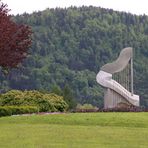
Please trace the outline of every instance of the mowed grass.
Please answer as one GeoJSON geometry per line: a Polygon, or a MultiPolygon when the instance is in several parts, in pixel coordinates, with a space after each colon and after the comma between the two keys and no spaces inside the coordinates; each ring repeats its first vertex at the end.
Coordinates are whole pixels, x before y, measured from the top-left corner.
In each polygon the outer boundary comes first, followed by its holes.
{"type": "Polygon", "coordinates": [[[18,116],[4,117],[0,118],[0,148],[148,148],[148,113],[144,113],[140,112],[141,113],[72,113],[62,114],[40,115],[22,116],[18,116]]]}

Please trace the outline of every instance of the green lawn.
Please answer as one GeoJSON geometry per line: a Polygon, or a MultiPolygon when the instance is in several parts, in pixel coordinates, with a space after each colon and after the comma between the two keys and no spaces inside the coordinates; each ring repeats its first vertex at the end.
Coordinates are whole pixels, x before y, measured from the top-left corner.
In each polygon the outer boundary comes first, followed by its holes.
{"type": "Polygon", "coordinates": [[[73,114],[68,114],[46,115],[19,116],[5,117],[0,118],[0,148],[148,148],[148,113],[75,113],[73,114]]]}

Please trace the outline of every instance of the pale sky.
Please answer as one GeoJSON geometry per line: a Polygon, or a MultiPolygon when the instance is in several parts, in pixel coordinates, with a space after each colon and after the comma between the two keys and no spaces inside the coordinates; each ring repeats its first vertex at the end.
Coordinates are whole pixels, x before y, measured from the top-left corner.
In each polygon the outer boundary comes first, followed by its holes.
{"type": "Polygon", "coordinates": [[[21,14],[25,12],[30,13],[31,13],[34,11],[45,10],[43,9],[50,8],[54,8],[59,7],[63,8],[73,6],[78,6],[78,7],[83,5],[86,6],[91,6],[89,5],[95,6],[99,6],[105,8],[111,8],[115,10],[128,12],[139,15],[144,14],[148,15],[148,0],[0,0],[3,2],[8,4],[8,8],[10,8],[11,9],[10,14],[21,14]]]}

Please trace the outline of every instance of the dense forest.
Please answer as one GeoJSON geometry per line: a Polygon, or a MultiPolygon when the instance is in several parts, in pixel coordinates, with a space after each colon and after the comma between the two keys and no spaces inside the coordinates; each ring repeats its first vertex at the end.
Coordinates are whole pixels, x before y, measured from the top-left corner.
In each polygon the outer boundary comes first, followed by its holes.
{"type": "Polygon", "coordinates": [[[21,15],[13,16],[13,19],[18,23],[23,23],[31,26],[33,31],[33,43],[28,56],[24,61],[22,65],[20,65],[18,69],[14,69],[7,75],[1,74],[0,81],[1,93],[11,89],[30,90],[37,90],[50,92],[53,91],[59,93],[65,90],[69,91],[71,97],[75,98],[75,101],[79,103],[90,103],[101,108],[103,105],[103,89],[96,82],[96,75],[101,66],[116,59],[122,48],[130,46],[134,48],[134,92],[140,95],[141,105],[148,107],[148,84],[147,80],[148,76],[148,16],[144,15],[139,16],[128,13],[114,11],[110,9],[106,9],[95,7],[83,7],[78,8],[74,7],[62,9],[61,8],[51,9],[47,9],[43,11],[30,14],[25,13],[21,15]]]}

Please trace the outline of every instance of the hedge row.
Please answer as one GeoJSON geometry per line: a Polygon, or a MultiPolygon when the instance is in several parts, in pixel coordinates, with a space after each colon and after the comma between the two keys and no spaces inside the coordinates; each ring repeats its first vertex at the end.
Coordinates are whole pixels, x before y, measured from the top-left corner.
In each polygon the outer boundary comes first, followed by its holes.
{"type": "Polygon", "coordinates": [[[1,94],[0,97],[0,106],[35,106],[39,108],[39,112],[63,112],[67,110],[68,108],[68,104],[64,101],[62,96],[59,96],[53,93],[45,94],[35,90],[31,91],[24,91],[16,90],[12,90],[4,94],[1,94]]]}
{"type": "Polygon", "coordinates": [[[39,111],[38,107],[34,106],[0,106],[0,117],[3,116],[8,116],[12,115],[25,114],[30,113],[28,114],[33,113],[37,113],[39,111]]]}
{"type": "Polygon", "coordinates": [[[98,111],[103,112],[146,112],[147,110],[142,107],[131,106],[129,107],[117,107],[113,108],[103,109],[98,110],[98,111]]]}

